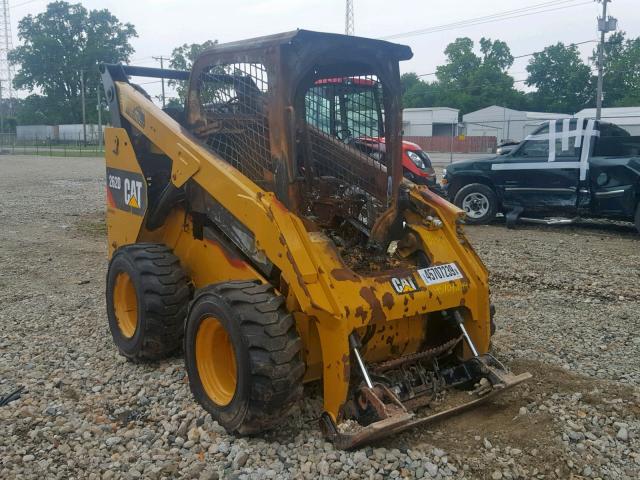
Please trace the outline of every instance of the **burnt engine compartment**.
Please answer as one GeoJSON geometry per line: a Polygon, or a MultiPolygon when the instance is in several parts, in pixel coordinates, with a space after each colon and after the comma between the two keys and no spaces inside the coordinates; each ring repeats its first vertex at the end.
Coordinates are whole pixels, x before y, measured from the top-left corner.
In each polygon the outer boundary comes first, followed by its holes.
{"type": "Polygon", "coordinates": [[[318,229],[324,232],[333,242],[345,265],[356,273],[368,274],[408,267],[416,263],[403,258],[395,251],[390,252],[381,246],[370,242],[370,229],[382,207],[381,202],[360,188],[333,177],[319,177],[305,199],[305,207],[302,213],[309,227],[313,230],[318,229]]]}

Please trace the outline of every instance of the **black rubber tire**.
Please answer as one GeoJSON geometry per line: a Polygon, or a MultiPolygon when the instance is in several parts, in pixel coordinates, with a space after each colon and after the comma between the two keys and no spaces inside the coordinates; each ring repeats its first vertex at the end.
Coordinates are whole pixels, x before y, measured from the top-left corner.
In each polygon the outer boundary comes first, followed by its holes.
{"type": "Polygon", "coordinates": [[[151,243],[140,243],[122,247],[115,252],[110,262],[107,275],[106,298],[108,322],[115,343],[122,355],[133,361],[151,361],[165,358],[181,347],[184,333],[184,325],[188,309],[188,304],[191,292],[187,279],[178,259],[166,245],[151,243]],[[138,306],[136,330],[132,337],[128,338],[122,333],[115,315],[113,297],[115,280],[120,271],[128,274],[135,288],[138,306]]]}
{"type": "Polygon", "coordinates": [[[490,305],[490,336],[493,337],[496,331],[497,327],[495,321],[495,316],[496,310],[495,306],[492,302],[490,305]]]}
{"type": "Polygon", "coordinates": [[[459,189],[455,195],[453,203],[457,206],[462,209],[463,200],[471,193],[479,193],[485,196],[489,203],[489,207],[487,213],[481,217],[477,218],[473,218],[467,215],[465,222],[468,224],[488,224],[493,221],[498,211],[498,200],[496,194],[492,188],[486,185],[479,183],[471,183],[473,184],[466,185],[459,189]]]}
{"type": "Polygon", "coordinates": [[[640,203],[639,203],[636,209],[635,220],[635,226],[639,234],[640,232],[640,203]]]}
{"type": "Polygon", "coordinates": [[[302,380],[305,370],[301,357],[302,342],[296,330],[293,316],[284,309],[284,297],[277,295],[272,287],[255,281],[234,281],[209,286],[198,292],[190,306],[185,335],[185,361],[191,390],[195,398],[212,417],[230,433],[245,435],[254,434],[277,426],[292,405],[302,397],[303,389],[302,380]],[[230,402],[224,406],[217,405],[206,393],[198,373],[195,354],[198,328],[203,320],[212,315],[221,323],[229,336],[235,351],[236,363],[236,389],[230,402]]]}

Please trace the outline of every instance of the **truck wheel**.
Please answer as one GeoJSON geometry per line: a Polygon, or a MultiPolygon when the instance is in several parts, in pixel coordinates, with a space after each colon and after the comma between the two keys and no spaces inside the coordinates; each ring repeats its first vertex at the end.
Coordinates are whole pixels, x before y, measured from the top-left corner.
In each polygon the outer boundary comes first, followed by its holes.
{"type": "Polygon", "coordinates": [[[471,224],[488,224],[495,218],[498,208],[498,202],[495,192],[489,187],[483,184],[478,183],[474,183],[462,187],[456,194],[454,200],[454,204],[466,212],[466,223],[471,224]]]}
{"type": "Polygon", "coordinates": [[[178,259],[167,246],[159,244],[142,243],[125,246],[117,250],[110,261],[107,277],[106,297],[109,326],[115,343],[122,355],[134,361],[162,359],[181,347],[190,291],[186,276],[181,267],[178,259]]]}
{"type": "Polygon", "coordinates": [[[254,434],[277,425],[291,406],[302,397],[302,379],[305,369],[300,357],[302,343],[296,331],[293,316],[284,309],[284,298],[276,294],[270,285],[263,285],[255,281],[233,281],[206,287],[197,294],[190,307],[185,334],[185,361],[191,390],[195,398],[214,419],[230,433],[241,434],[254,434]]]}
{"type": "Polygon", "coordinates": [[[639,203],[636,210],[635,219],[635,226],[638,232],[640,233],[640,203],[639,203]]]}

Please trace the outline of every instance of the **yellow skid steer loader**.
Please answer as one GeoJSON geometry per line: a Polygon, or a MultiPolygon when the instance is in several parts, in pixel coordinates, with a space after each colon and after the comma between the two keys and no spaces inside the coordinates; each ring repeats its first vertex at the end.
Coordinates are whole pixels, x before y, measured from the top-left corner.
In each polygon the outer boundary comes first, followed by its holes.
{"type": "Polygon", "coordinates": [[[395,432],[453,414],[484,401],[528,378],[530,374],[513,375],[488,353],[492,324],[487,271],[463,233],[464,213],[427,189],[403,180],[399,61],[412,58],[409,47],[378,40],[300,30],[292,32],[215,46],[199,55],[190,72],[117,65],[100,67],[113,125],[105,131],[109,265],[106,291],[109,326],[120,353],[133,360],[156,360],[183,348],[190,386],[196,400],[229,432],[251,435],[273,427],[303,394],[303,383],[322,381],[324,408],[320,421],[322,432],[340,448],[351,448],[395,432]],[[184,83],[183,106],[160,109],[129,77],[155,77],[184,83]]]}

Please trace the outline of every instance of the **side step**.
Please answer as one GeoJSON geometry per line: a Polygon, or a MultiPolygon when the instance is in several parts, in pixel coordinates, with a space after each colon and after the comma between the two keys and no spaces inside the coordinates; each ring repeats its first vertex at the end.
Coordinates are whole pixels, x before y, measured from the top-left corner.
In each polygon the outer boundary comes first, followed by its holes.
{"type": "Polygon", "coordinates": [[[519,221],[527,223],[550,225],[562,225],[575,223],[581,218],[577,217],[572,218],[558,217],[545,217],[543,218],[527,217],[520,216],[523,212],[523,206],[515,206],[505,214],[506,225],[510,230],[514,228],[519,221]]]}
{"type": "Polygon", "coordinates": [[[520,217],[519,220],[525,222],[530,223],[550,225],[560,225],[571,224],[576,223],[579,219],[578,217],[572,218],[555,217],[545,218],[540,218],[520,217]]]}

